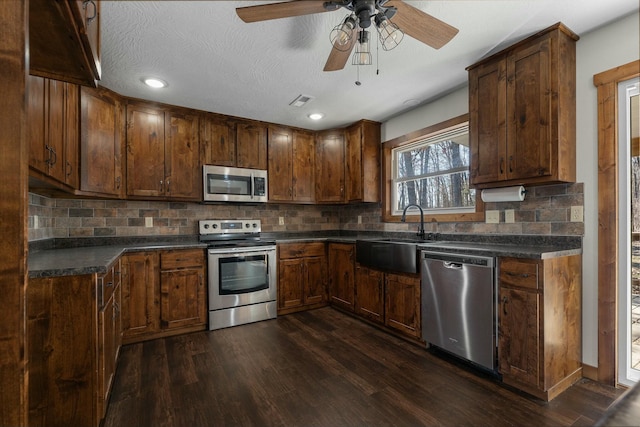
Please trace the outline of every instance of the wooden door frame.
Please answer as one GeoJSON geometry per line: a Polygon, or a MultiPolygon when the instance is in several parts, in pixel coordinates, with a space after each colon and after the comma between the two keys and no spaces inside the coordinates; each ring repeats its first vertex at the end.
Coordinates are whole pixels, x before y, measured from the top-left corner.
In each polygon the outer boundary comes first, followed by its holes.
{"type": "Polygon", "coordinates": [[[27,233],[28,181],[28,145],[26,135],[26,99],[28,60],[28,0],[16,1],[0,1],[0,68],[2,76],[0,80],[0,98],[3,104],[0,116],[0,189],[0,221],[3,239],[0,245],[0,287],[2,294],[0,301],[0,382],[4,391],[0,394],[0,425],[27,426],[28,390],[27,372],[26,307],[25,297],[27,281],[27,253],[28,237],[27,233]]]}
{"type": "Polygon", "coordinates": [[[594,84],[597,88],[598,98],[598,265],[598,355],[597,380],[608,385],[616,386],[618,373],[617,358],[618,353],[617,344],[618,268],[619,267],[618,252],[618,207],[619,175],[618,154],[618,83],[635,77],[640,76],[640,61],[635,61],[594,75],[594,84]]]}

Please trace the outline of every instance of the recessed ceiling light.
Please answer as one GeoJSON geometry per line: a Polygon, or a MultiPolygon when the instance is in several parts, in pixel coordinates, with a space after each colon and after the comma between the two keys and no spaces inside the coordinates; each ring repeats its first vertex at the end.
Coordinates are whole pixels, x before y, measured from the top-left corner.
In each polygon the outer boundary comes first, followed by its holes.
{"type": "Polygon", "coordinates": [[[143,78],[142,81],[148,86],[154,88],[163,88],[168,86],[168,84],[164,81],[160,79],[154,78],[143,78]]]}
{"type": "Polygon", "coordinates": [[[323,118],[324,116],[324,114],[322,113],[312,113],[308,115],[309,118],[313,120],[319,120],[323,118]]]}

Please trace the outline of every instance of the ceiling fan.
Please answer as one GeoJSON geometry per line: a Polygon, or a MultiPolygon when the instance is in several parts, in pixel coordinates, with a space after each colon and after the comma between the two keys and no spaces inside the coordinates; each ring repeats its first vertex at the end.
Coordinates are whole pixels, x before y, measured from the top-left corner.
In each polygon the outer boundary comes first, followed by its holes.
{"type": "Polygon", "coordinates": [[[351,12],[348,16],[335,27],[331,34],[331,40],[333,47],[325,65],[324,71],[333,71],[343,69],[353,49],[357,44],[356,53],[353,58],[353,63],[359,65],[367,65],[371,63],[368,48],[369,41],[367,28],[374,24],[378,32],[383,49],[391,50],[401,42],[404,33],[436,49],[440,48],[450,41],[458,32],[456,28],[400,0],[362,0],[316,1],[295,0],[291,1],[236,8],[237,15],[246,23],[334,11],[343,8],[351,12]]]}

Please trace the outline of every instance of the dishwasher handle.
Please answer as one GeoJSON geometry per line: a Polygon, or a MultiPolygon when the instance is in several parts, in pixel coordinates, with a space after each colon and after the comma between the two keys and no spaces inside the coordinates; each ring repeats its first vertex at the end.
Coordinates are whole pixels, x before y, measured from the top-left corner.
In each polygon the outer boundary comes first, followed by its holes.
{"type": "Polygon", "coordinates": [[[463,264],[462,263],[447,261],[443,261],[443,265],[444,267],[449,269],[460,270],[463,268],[463,264]]]}

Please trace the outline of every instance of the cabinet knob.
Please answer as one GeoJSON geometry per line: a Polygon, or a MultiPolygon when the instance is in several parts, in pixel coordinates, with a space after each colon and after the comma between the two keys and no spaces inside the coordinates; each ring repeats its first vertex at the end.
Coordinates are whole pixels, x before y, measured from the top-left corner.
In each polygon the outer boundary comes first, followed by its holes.
{"type": "Polygon", "coordinates": [[[508,315],[507,311],[507,307],[508,299],[505,295],[502,299],[503,307],[503,313],[504,315],[508,315]]]}

